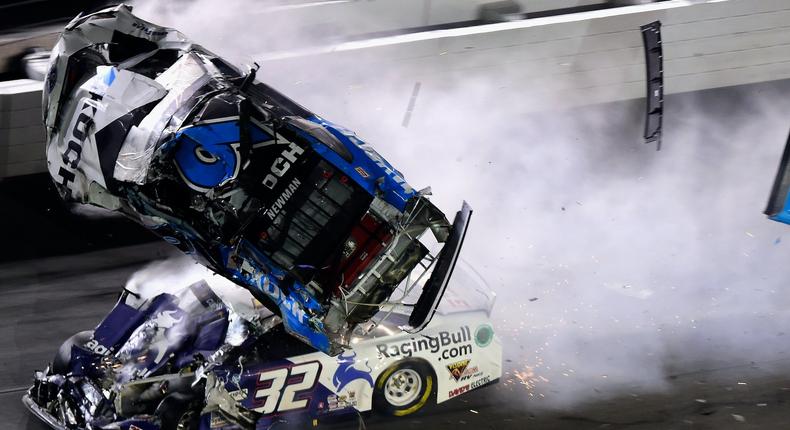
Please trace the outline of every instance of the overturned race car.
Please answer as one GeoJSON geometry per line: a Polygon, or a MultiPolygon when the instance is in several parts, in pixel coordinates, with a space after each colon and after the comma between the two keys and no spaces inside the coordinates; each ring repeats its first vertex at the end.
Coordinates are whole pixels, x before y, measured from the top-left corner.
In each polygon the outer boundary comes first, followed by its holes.
{"type": "Polygon", "coordinates": [[[158,26],[134,17],[129,6],[121,5],[76,18],[67,25],[53,51],[44,91],[48,169],[64,199],[120,212],[137,221],[217,273],[248,289],[263,305],[282,318],[286,332],[332,357],[347,349],[353,329],[376,314],[398,285],[406,284],[421,291],[410,307],[406,330],[414,333],[428,325],[451,277],[467,228],[471,210],[465,202],[452,223],[426,197],[430,192],[413,190],[394,167],[352,132],[321,118],[255,78],[255,68],[245,73],[170,28],[158,26]]]}

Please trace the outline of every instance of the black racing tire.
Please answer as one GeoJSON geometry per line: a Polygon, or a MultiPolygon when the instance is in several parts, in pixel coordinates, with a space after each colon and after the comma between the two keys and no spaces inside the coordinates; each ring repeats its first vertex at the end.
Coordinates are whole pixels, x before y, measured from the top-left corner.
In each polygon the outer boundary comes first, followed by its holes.
{"type": "Polygon", "coordinates": [[[421,410],[435,398],[436,390],[436,376],[431,366],[422,360],[408,359],[396,363],[385,370],[377,379],[374,389],[374,409],[378,412],[394,416],[404,416],[413,414],[421,410]]]}
{"type": "Polygon", "coordinates": [[[93,335],[93,331],[88,330],[77,333],[65,341],[61,346],[53,359],[51,368],[50,369],[51,374],[65,375],[70,372],[71,357],[72,351],[72,346],[76,345],[80,348],[89,341],[93,335]]]}
{"type": "Polygon", "coordinates": [[[163,399],[158,406],[155,413],[160,422],[160,428],[163,430],[198,430],[200,425],[200,410],[189,397],[179,393],[175,393],[168,396],[163,399]]]}

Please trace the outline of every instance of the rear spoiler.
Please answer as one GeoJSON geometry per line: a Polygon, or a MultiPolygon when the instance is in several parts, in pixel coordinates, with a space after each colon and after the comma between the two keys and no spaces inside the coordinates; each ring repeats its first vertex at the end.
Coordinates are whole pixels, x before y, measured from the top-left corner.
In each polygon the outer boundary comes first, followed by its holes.
{"type": "Polygon", "coordinates": [[[790,137],[789,135],[784,151],[770,196],[767,208],[764,213],[772,220],[790,224],[790,137]]]}
{"type": "Polygon", "coordinates": [[[464,201],[461,210],[457,212],[449,235],[441,251],[433,271],[412,311],[409,320],[410,327],[405,330],[410,333],[414,333],[423,329],[431,320],[443,296],[453,272],[467,231],[472,210],[468,203],[464,201]]]}

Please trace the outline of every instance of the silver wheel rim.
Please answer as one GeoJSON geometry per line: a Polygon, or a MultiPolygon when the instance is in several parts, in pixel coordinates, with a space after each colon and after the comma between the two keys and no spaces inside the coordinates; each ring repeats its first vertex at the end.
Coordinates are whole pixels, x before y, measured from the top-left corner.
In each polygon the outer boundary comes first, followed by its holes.
{"type": "Polygon", "coordinates": [[[385,383],[384,392],[385,399],[390,405],[398,407],[408,405],[417,399],[420,394],[422,386],[422,378],[417,371],[407,368],[397,370],[390,375],[385,383]]]}

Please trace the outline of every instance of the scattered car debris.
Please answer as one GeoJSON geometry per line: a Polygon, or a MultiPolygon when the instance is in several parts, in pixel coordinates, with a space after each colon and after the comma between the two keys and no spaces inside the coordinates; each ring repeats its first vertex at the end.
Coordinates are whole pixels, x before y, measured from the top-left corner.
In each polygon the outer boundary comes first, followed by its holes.
{"type": "Polygon", "coordinates": [[[402,123],[402,127],[408,127],[411,120],[411,117],[415,107],[417,98],[419,94],[421,87],[421,82],[416,82],[413,88],[405,114],[402,123]]]}
{"type": "Polygon", "coordinates": [[[644,46],[647,77],[646,113],[644,137],[646,143],[656,142],[656,149],[660,151],[662,130],[664,96],[663,91],[663,53],[661,33],[661,21],[656,21],[651,23],[641,26],[642,35],[644,46]]]}

